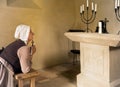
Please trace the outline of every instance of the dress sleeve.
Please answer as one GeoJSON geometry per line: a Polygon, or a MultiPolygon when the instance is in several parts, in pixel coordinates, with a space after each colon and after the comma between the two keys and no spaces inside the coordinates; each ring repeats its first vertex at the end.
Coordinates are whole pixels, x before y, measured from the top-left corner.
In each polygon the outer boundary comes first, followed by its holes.
{"type": "Polygon", "coordinates": [[[31,68],[31,66],[32,62],[31,64],[32,56],[30,54],[30,48],[28,46],[24,46],[20,48],[19,48],[17,52],[20,62],[22,72],[25,73],[29,72],[31,68]]]}

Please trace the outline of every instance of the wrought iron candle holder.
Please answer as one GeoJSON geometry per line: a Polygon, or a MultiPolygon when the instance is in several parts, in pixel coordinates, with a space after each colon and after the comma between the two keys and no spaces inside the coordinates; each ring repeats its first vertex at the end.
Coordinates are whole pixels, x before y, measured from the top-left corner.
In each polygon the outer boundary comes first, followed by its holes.
{"type": "Polygon", "coordinates": [[[120,1],[119,0],[115,0],[115,14],[118,21],[120,21],[120,2],[119,4],[120,1]]]}
{"type": "MultiPolygon", "coordinates": [[[[115,0],[115,12],[116,18],[120,23],[120,0],[115,0]]],[[[120,33],[120,29],[117,34],[119,35],[120,33]]]]}
{"type": "Polygon", "coordinates": [[[88,0],[87,1],[86,13],[85,15],[84,7],[84,3],[80,8],[80,14],[82,22],[86,24],[87,26],[86,32],[92,31],[91,32],[93,31],[90,29],[89,28],[89,24],[91,23],[95,20],[97,11],[97,4],[95,4],[95,8],[94,9],[93,2],[92,3],[92,12],[91,10],[92,13],[90,17],[89,14],[89,9],[88,4],[88,0]],[[85,16],[86,16],[86,17],[85,18],[85,16]]]}

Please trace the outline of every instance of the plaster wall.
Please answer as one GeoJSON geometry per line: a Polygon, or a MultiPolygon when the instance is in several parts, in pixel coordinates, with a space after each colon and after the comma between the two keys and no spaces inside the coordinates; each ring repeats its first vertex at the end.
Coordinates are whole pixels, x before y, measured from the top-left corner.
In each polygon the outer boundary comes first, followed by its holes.
{"type": "Polygon", "coordinates": [[[34,39],[37,49],[37,51],[33,57],[33,68],[38,69],[50,66],[64,62],[66,62],[68,59],[67,55],[68,53],[68,43],[67,39],[64,35],[64,31],[65,32],[74,24],[75,20],[75,5],[74,0],[65,0],[0,0],[0,47],[4,47],[8,45],[10,42],[14,41],[14,32],[17,25],[21,24],[25,24],[30,25],[32,29],[35,34],[34,39]]]}
{"type": "MultiPolygon", "coordinates": [[[[93,33],[96,29],[97,24],[98,25],[99,20],[104,20],[106,18],[110,21],[108,22],[107,23],[107,30],[108,32],[113,34],[117,34],[120,29],[120,23],[116,18],[114,8],[114,0],[89,0],[89,15],[90,13],[89,17],[91,14],[91,2],[94,1],[92,2],[97,3],[97,12],[96,17],[94,22],[89,25],[89,28],[93,30],[93,33]]],[[[78,27],[82,29],[86,29],[86,25],[82,22],[80,18],[80,13],[79,15],[80,11],[80,7],[83,3],[85,6],[85,14],[86,12],[86,0],[75,0],[76,2],[76,6],[75,4],[76,8],[76,22],[74,27],[78,27]]]]}

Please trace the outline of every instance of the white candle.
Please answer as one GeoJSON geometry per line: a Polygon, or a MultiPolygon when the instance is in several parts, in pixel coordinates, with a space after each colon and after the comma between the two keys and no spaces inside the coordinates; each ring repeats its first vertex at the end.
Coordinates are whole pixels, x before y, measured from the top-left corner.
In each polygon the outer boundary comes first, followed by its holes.
{"type": "Polygon", "coordinates": [[[80,13],[82,13],[82,6],[80,6],[80,13]]]}
{"type": "Polygon", "coordinates": [[[119,8],[119,0],[117,1],[117,5],[119,8]]]}
{"type": "Polygon", "coordinates": [[[102,22],[98,22],[99,30],[98,28],[98,33],[100,33],[101,35],[102,31],[102,22]]]}
{"type": "Polygon", "coordinates": [[[82,6],[82,11],[84,11],[84,3],[82,6]]]}
{"type": "Polygon", "coordinates": [[[93,1],[92,3],[92,12],[94,10],[93,1]]]}
{"type": "Polygon", "coordinates": [[[98,26],[101,27],[102,27],[102,22],[98,22],[98,26]]]}
{"type": "Polygon", "coordinates": [[[115,0],[115,9],[117,9],[117,0],[115,0]]]}
{"type": "Polygon", "coordinates": [[[88,0],[87,1],[87,6],[88,8],[89,4],[88,0]]]}
{"type": "Polygon", "coordinates": [[[97,4],[95,4],[95,13],[97,10],[97,4]]]}

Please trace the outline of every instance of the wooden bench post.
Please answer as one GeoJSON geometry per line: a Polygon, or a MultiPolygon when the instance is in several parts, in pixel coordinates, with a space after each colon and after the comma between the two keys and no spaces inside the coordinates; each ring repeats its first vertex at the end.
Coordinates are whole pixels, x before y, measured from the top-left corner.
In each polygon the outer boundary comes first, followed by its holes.
{"type": "Polygon", "coordinates": [[[19,79],[21,80],[18,80],[18,87],[23,87],[23,80],[19,79]]]}
{"type": "Polygon", "coordinates": [[[35,78],[31,78],[30,85],[30,87],[35,87],[35,78]]]}

